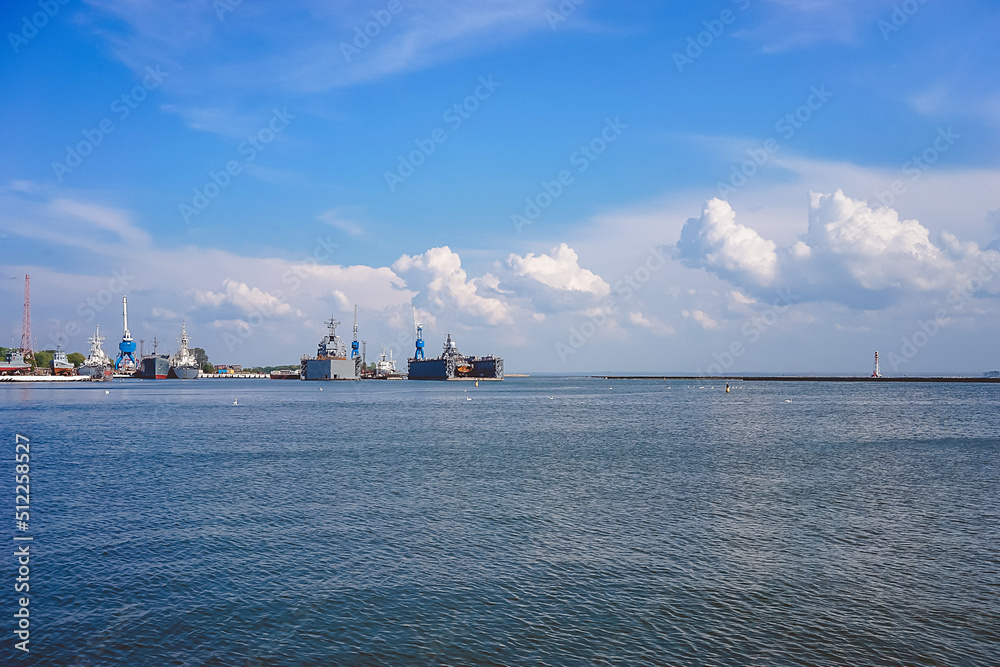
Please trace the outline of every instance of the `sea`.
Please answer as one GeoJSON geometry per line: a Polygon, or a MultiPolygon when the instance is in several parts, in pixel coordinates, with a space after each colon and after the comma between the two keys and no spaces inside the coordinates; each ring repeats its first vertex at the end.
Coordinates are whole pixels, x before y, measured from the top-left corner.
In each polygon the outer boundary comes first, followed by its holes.
{"type": "Polygon", "coordinates": [[[140,381],[54,385],[0,384],[0,414],[6,451],[0,471],[7,547],[0,551],[0,665],[1000,665],[1000,385],[732,381],[730,394],[721,381],[610,380],[588,377],[527,377],[495,382],[314,382],[235,379],[140,381]],[[29,453],[30,517],[19,526],[15,520],[16,453],[29,453]],[[27,544],[27,591],[14,591],[27,544]]]}

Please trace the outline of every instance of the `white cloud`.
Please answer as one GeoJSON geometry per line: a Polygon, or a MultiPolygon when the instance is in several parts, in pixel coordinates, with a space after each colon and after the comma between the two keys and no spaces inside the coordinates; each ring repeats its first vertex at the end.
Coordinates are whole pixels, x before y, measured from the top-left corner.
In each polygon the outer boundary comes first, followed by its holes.
{"type": "Polygon", "coordinates": [[[630,312],[628,316],[629,322],[634,325],[642,327],[649,330],[653,333],[660,336],[667,336],[675,333],[674,328],[654,318],[645,316],[640,312],[630,312]]]}
{"type": "Polygon", "coordinates": [[[346,233],[350,236],[357,238],[364,235],[364,230],[361,225],[343,216],[342,208],[334,208],[321,213],[318,217],[318,219],[346,233]]]}
{"type": "MultiPolygon", "coordinates": [[[[389,16],[384,2],[377,6],[359,1],[298,3],[294,8],[274,3],[181,2],[167,5],[149,0],[88,0],[92,12],[82,12],[78,20],[110,45],[111,52],[137,73],[151,63],[160,64],[169,76],[158,95],[171,100],[161,108],[181,115],[192,128],[238,137],[254,129],[270,108],[246,102],[263,92],[280,92],[284,97],[306,95],[377,80],[397,73],[417,70],[501,45],[531,33],[551,30],[544,13],[553,6],[550,0],[428,0],[418,3],[402,2],[402,11],[389,16]],[[373,22],[373,12],[382,12],[383,24],[375,36],[361,34],[361,49],[355,45],[356,31],[373,22]],[[248,51],[245,40],[251,40],[257,48],[248,51]]],[[[581,18],[565,28],[569,30],[586,25],[581,18]]]]}
{"type": "Polygon", "coordinates": [[[717,198],[706,201],[700,218],[690,218],[684,226],[677,244],[682,261],[689,266],[701,266],[715,272],[723,277],[738,277],[764,287],[773,283],[777,274],[778,262],[775,243],[764,239],[755,230],[735,222],[735,213],[728,203],[717,198]]]}
{"type": "Polygon", "coordinates": [[[688,311],[683,309],[682,314],[683,318],[692,319],[699,324],[706,330],[718,328],[718,322],[710,317],[708,314],[701,310],[688,311]]]}
{"type": "Polygon", "coordinates": [[[466,313],[485,320],[490,325],[513,322],[509,306],[497,297],[485,297],[479,294],[476,282],[469,280],[466,271],[461,267],[461,257],[447,246],[430,249],[423,254],[412,256],[404,254],[392,266],[393,270],[400,273],[405,273],[416,270],[430,275],[431,279],[427,286],[430,298],[437,306],[444,307],[453,306],[466,313]]]}
{"type": "Polygon", "coordinates": [[[941,232],[938,244],[931,240],[930,231],[916,220],[902,220],[896,211],[887,207],[872,208],[865,200],[852,199],[839,190],[831,194],[811,194],[807,232],[788,248],[777,249],[773,242],[764,240],[754,229],[736,223],[731,207],[717,199],[707,203],[701,218],[687,221],[677,245],[685,265],[704,268],[740,287],[762,294],[765,286],[796,286],[806,300],[832,300],[863,309],[883,305],[903,294],[935,292],[940,293],[963,288],[985,267],[992,277],[980,288],[989,294],[1000,291],[996,275],[1000,268],[1000,252],[982,249],[974,242],[962,242],[949,232],[941,232]]]}
{"type": "Polygon", "coordinates": [[[539,254],[529,253],[523,257],[511,253],[506,261],[516,276],[529,278],[557,290],[584,292],[598,296],[607,296],[610,292],[609,284],[592,271],[580,267],[578,254],[564,242],[551,250],[551,254],[539,254]]]}
{"type": "Polygon", "coordinates": [[[210,291],[192,290],[192,294],[196,302],[202,305],[211,305],[217,307],[225,303],[231,304],[239,308],[248,314],[259,314],[269,317],[277,315],[285,315],[294,312],[293,307],[276,296],[268,293],[256,287],[250,287],[246,283],[237,281],[228,277],[221,283],[224,290],[221,294],[210,291]]]}

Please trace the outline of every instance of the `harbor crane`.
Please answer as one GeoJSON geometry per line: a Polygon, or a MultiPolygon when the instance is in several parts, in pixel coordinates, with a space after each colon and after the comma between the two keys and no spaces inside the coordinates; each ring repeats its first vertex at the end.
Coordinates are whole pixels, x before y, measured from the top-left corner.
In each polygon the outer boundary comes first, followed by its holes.
{"type": "Polygon", "coordinates": [[[424,349],[424,341],[422,337],[422,324],[416,320],[416,309],[414,305],[411,305],[413,312],[413,317],[415,332],[415,347],[414,360],[425,360],[424,349]]]}
{"type": "Polygon", "coordinates": [[[128,327],[127,314],[127,298],[123,294],[123,319],[124,331],[122,340],[119,344],[120,351],[115,363],[115,370],[135,370],[138,365],[135,358],[136,344],[132,338],[128,327]]]}
{"type": "Polygon", "coordinates": [[[353,340],[351,346],[351,359],[358,359],[361,355],[359,348],[358,329],[357,306],[355,304],[354,309],[353,336],[353,340]]]}

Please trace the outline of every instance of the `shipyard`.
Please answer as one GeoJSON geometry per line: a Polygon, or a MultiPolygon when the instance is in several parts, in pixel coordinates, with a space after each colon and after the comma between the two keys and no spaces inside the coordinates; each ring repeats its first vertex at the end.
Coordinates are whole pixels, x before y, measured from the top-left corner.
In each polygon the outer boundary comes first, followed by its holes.
{"type": "Polygon", "coordinates": [[[177,351],[165,354],[159,351],[161,342],[155,332],[151,341],[151,350],[147,353],[144,338],[135,339],[130,329],[128,295],[122,295],[122,333],[117,356],[113,358],[104,351],[100,323],[87,341],[89,347],[86,357],[79,353],[67,354],[60,342],[53,351],[34,351],[37,346],[31,333],[30,276],[26,274],[21,345],[7,349],[0,364],[0,380],[61,382],[122,380],[130,378],[145,380],[240,379],[260,379],[318,381],[409,380],[469,380],[498,381],[503,379],[503,358],[494,355],[468,356],[460,353],[456,343],[448,332],[441,355],[428,359],[424,353],[423,327],[417,320],[417,310],[412,304],[414,355],[407,359],[405,369],[398,368],[391,349],[382,346],[378,360],[369,364],[367,360],[367,341],[359,338],[358,306],[354,305],[352,339],[348,342],[336,331],[341,324],[334,314],[324,322],[327,330],[318,342],[315,355],[302,354],[297,365],[246,368],[239,364],[211,364],[204,350],[192,347],[186,321],[181,320],[177,351]]]}

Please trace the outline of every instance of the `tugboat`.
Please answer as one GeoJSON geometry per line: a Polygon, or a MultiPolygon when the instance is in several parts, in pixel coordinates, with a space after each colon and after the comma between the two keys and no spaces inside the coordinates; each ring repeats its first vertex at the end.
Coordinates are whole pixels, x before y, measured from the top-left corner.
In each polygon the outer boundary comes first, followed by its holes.
{"type": "Polygon", "coordinates": [[[57,345],[57,348],[54,354],[50,365],[53,375],[73,375],[75,368],[72,362],[69,361],[66,353],[63,349],[61,345],[57,345]]]}
{"type": "Polygon", "coordinates": [[[190,352],[188,345],[190,340],[186,333],[186,323],[182,321],[182,334],[180,338],[180,348],[178,352],[169,359],[170,369],[169,376],[179,379],[193,379],[198,378],[200,371],[199,365],[193,353],[190,352]]]}
{"type": "Polygon", "coordinates": [[[98,325],[94,336],[87,340],[90,344],[90,348],[87,359],[77,370],[80,375],[89,376],[96,380],[110,380],[113,374],[112,368],[113,364],[112,360],[106,355],[102,348],[101,343],[106,339],[99,334],[99,325],[98,325]]]}

